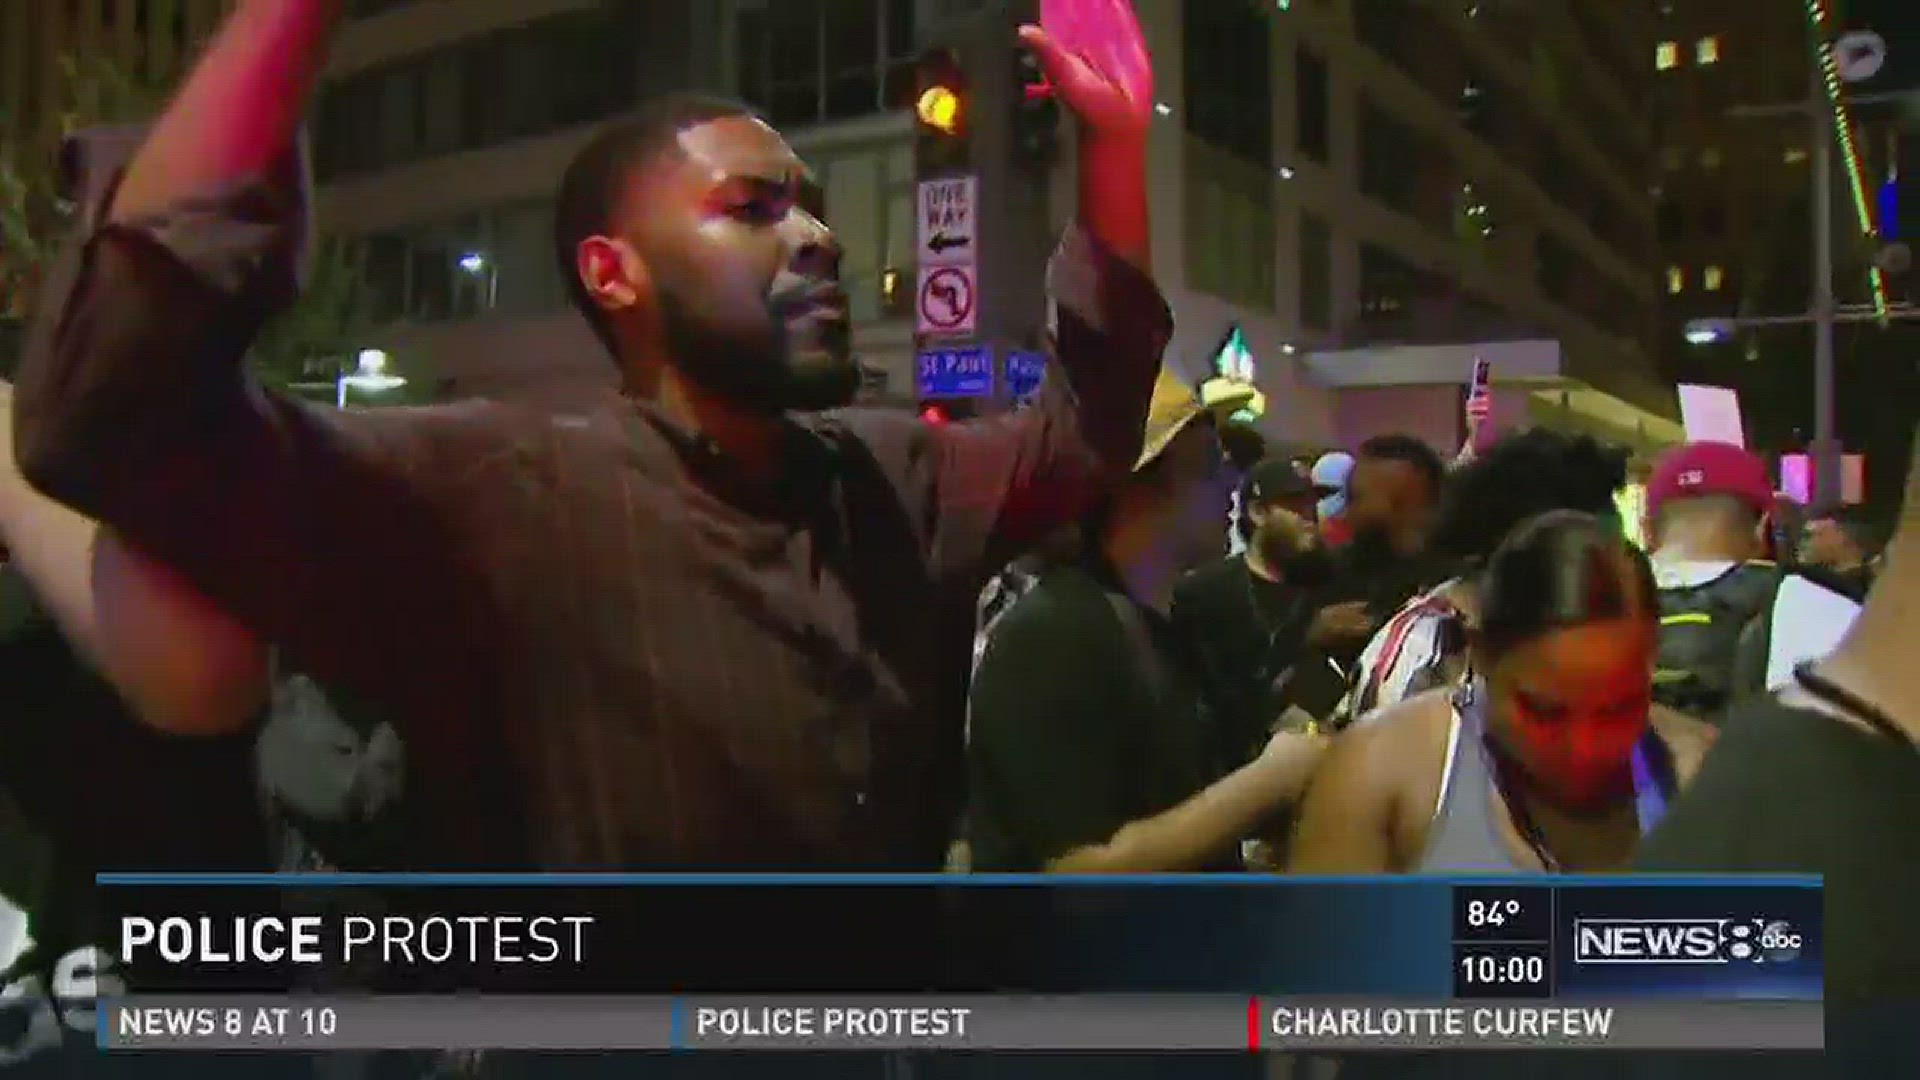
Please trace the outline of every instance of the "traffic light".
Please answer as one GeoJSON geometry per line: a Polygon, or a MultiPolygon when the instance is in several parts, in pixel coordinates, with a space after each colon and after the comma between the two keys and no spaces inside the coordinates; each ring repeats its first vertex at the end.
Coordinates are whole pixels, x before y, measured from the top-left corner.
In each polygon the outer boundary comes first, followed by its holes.
{"type": "Polygon", "coordinates": [[[936,425],[972,419],[982,414],[981,405],[977,398],[941,398],[920,400],[916,411],[923,422],[936,425]]]}
{"type": "Polygon", "coordinates": [[[1054,89],[1032,52],[1022,46],[1015,52],[1012,131],[1017,160],[1031,168],[1044,169],[1050,165],[1058,144],[1060,109],[1054,89]]]}
{"type": "Polygon", "coordinates": [[[942,48],[927,51],[917,64],[913,110],[916,130],[916,171],[923,177],[966,171],[970,162],[971,118],[971,97],[959,60],[951,50],[942,48]]]}

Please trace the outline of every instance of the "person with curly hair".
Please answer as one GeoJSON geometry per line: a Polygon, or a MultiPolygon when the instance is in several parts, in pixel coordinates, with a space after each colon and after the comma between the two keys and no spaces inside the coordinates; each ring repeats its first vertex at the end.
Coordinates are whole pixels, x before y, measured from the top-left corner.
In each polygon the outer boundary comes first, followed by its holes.
{"type": "Polygon", "coordinates": [[[1372,636],[1352,674],[1352,688],[1335,721],[1342,726],[1427,689],[1458,682],[1465,672],[1467,630],[1478,608],[1479,574],[1492,554],[1516,527],[1535,516],[1554,510],[1576,510],[1617,522],[1614,494],[1626,482],[1628,453],[1587,436],[1537,429],[1509,435],[1448,476],[1431,542],[1434,555],[1453,570],[1455,576],[1407,602],[1372,636]]]}

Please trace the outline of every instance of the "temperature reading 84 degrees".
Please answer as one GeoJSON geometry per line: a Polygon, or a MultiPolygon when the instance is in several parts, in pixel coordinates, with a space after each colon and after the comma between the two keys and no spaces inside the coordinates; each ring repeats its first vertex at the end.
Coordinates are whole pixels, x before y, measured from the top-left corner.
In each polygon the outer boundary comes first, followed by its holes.
{"type": "Polygon", "coordinates": [[[1459,885],[1452,888],[1452,914],[1455,939],[1477,941],[1547,941],[1552,939],[1551,921],[1554,905],[1550,889],[1544,888],[1480,885],[1459,885]]]}
{"type": "Polygon", "coordinates": [[[1475,928],[1505,928],[1510,923],[1518,920],[1522,912],[1521,901],[1513,898],[1487,900],[1473,899],[1466,903],[1466,919],[1468,926],[1475,928]]]}

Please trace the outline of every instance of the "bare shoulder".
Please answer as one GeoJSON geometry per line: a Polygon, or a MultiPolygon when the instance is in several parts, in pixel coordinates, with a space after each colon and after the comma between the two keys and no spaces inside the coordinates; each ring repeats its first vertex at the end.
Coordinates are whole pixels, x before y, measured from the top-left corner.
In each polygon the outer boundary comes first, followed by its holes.
{"type": "Polygon", "coordinates": [[[1418,811],[1436,798],[1451,713],[1445,693],[1418,695],[1369,715],[1339,735],[1321,762],[1308,789],[1293,846],[1291,868],[1296,872],[1341,873],[1388,872],[1410,865],[1423,842],[1430,815],[1418,811]]]}
{"type": "Polygon", "coordinates": [[[1452,723],[1450,690],[1438,689],[1415,695],[1366,716],[1340,735],[1328,757],[1340,754],[1351,762],[1350,767],[1366,770],[1398,802],[1404,799],[1415,805],[1437,796],[1441,768],[1452,723]]]}
{"type": "Polygon", "coordinates": [[[1690,782],[1718,735],[1718,729],[1703,721],[1663,706],[1655,705],[1650,717],[1652,725],[1671,753],[1677,778],[1682,785],[1690,782]]]}

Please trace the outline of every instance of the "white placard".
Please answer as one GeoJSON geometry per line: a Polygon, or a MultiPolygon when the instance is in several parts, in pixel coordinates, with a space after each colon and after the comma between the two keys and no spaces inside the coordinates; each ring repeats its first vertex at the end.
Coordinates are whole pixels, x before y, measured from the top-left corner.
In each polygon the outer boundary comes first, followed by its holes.
{"type": "Polygon", "coordinates": [[[918,264],[921,268],[941,266],[973,266],[977,263],[978,182],[972,175],[919,182],[918,189],[918,264]]]}
{"type": "Polygon", "coordinates": [[[1793,681],[1793,669],[1802,662],[1824,658],[1836,648],[1860,611],[1860,604],[1801,577],[1791,576],[1784,579],[1776,595],[1772,616],[1766,688],[1771,691],[1782,689],[1793,681]]]}
{"type": "Polygon", "coordinates": [[[978,296],[976,275],[973,266],[922,266],[919,271],[919,284],[916,303],[918,329],[921,334],[943,336],[966,336],[976,332],[978,317],[978,296]]]}
{"type": "Polygon", "coordinates": [[[1677,387],[1684,429],[1688,442],[1706,441],[1728,443],[1745,447],[1744,432],[1738,395],[1734,389],[1713,386],[1681,384],[1677,387]]]}

